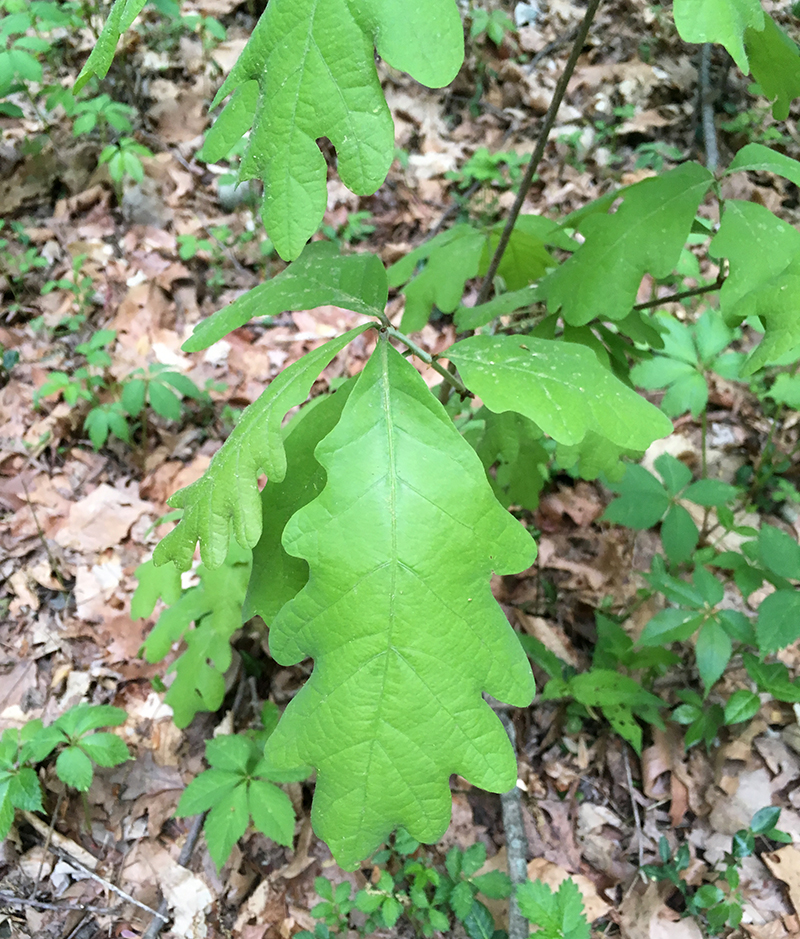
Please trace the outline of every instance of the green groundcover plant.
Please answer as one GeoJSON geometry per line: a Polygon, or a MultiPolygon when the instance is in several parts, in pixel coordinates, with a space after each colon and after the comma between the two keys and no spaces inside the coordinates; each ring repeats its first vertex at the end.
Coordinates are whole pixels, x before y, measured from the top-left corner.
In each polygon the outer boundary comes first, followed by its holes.
{"type": "MultiPolygon", "coordinates": [[[[759,204],[721,198],[720,179],[739,172],[772,173],[800,185],[800,163],[761,144],[749,144],[717,175],[689,160],[633,185],[614,190],[567,217],[512,216],[507,224],[463,222],[428,241],[387,270],[375,253],[341,254],[336,243],[308,242],[323,222],[328,167],[316,140],[331,140],[341,180],[359,195],[379,188],[395,155],[392,120],[379,83],[375,56],[432,88],[450,83],[463,63],[464,29],[454,0],[271,0],[213,104],[227,103],[206,137],[200,158],[221,161],[245,139],[240,178],[263,181],[261,213],[270,240],[288,267],[201,323],[183,348],[200,352],[250,320],[332,303],[364,315],[369,321],[325,343],[285,369],[245,412],[201,479],[172,496],[182,518],[156,549],[149,576],[163,578],[150,594],[177,597],[179,573],[190,569],[198,543],[204,571],[201,590],[167,626],[161,622],[146,651],[155,661],[182,635],[188,641],[175,681],[187,681],[191,708],[218,706],[230,639],[242,617],[204,590],[212,573],[224,570],[230,600],[244,592],[245,616],[260,615],[269,628],[269,652],[283,666],[313,658],[313,672],[256,753],[252,741],[210,751],[213,779],[235,821],[223,848],[251,817],[269,834],[256,793],[278,780],[316,771],[312,822],[342,867],[353,869],[401,826],[415,841],[435,842],[449,825],[451,773],[498,793],[516,783],[515,753],[484,694],[512,707],[530,705],[535,687],[527,656],[490,591],[490,575],[524,572],[537,556],[523,511],[534,507],[549,462],[576,476],[621,482],[621,499],[633,491],[625,464],[673,429],[667,414],[633,390],[632,365],[651,388],[668,388],[667,413],[705,408],[704,382],[712,371],[748,378],[787,362],[800,345],[800,232],[759,204]],[[721,268],[717,282],[701,285],[720,312],[698,322],[687,339],[636,299],[644,275],[673,284],[688,245],[721,268]],[[362,371],[331,393],[306,403],[313,384],[338,353],[369,330],[376,348],[362,371]],[[428,356],[410,336],[434,314],[452,315],[461,338],[437,357],[428,356]],[[721,360],[722,349],[741,325],[760,328],[762,341],[734,360],[721,360]],[[384,312],[390,288],[406,295],[405,314],[397,329],[384,312]],[[433,392],[408,359],[410,352],[435,367],[443,380],[433,392]],[[469,280],[488,278],[475,307],[462,304],[469,280]],[[713,203],[721,220],[714,232],[696,217],[704,203],[713,203]]],[[[673,17],[688,42],[720,42],[772,101],[774,117],[784,119],[799,88],[798,49],[756,0],[675,0],[673,17]]],[[[701,565],[681,601],[679,567],[652,574],[683,606],[667,618],[682,639],[692,624],[755,648],[753,669],[770,667],[760,654],[798,637],[798,618],[769,619],[754,643],[741,622],[718,615],[717,590],[701,565]]],[[[724,508],[727,493],[698,493],[687,479],[665,476],[646,484],[655,499],[647,524],[662,523],[669,562],[681,565],[697,545],[679,500],[724,508]]],[[[140,13],[145,0],[117,0],[74,91],[108,71],[118,39],[140,13]]],[[[581,689],[570,690],[624,720],[598,684],[581,689]]],[[[629,715],[647,720],[656,703],[630,686],[629,715]]],[[[187,797],[186,812],[212,806],[212,797],[187,797]]],[[[710,683],[729,644],[720,640],[721,651],[703,678],[710,683]]]]}

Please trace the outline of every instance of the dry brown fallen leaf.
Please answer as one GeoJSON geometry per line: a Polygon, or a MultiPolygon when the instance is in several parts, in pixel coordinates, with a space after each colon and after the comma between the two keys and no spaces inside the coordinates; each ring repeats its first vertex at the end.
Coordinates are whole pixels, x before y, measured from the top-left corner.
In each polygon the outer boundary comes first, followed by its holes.
{"type": "Polygon", "coordinates": [[[690,918],[681,919],[678,913],[671,909],[665,904],[659,885],[650,882],[644,890],[638,889],[627,894],[620,907],[619,927],[622,939],[702,939],[702,933],[696,921],[690,918]]]}
{"type": "Polygon", "coordinates": [[[788,845],[776,851],[762,856],[762,860],[773,874],[777,878],[787,885],[789,896],[796,913],[800,914],[800,851],[793,845],[788,845]]]}

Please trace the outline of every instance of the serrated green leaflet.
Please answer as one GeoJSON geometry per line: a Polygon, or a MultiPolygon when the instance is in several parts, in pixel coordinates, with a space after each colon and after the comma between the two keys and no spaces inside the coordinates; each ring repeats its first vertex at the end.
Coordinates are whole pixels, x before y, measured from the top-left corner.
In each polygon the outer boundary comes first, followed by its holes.
{"type": "Polygon", "coordinates": [[[785,120],[788,116],[792,101],[800,95],[800,54],[797,46],[789,36],[784,33],[770,16],[766,15],[763,30],[748,29],[745,35],[746,46],[753,76],[761,87],[765,96],[773,100],[772,114],[778,120],[785,120]]]}
{"type": "Polygon", "coordinates": [[[381,342],[357,381],[336,428],[317,446],[316,457],[327,473],[327,484],[319,497],[293,516],[282,537],[287,551],[308,561],[311,576],[305,588],[280,611],[270,630],[270,648],[277,661],[291,665],[310,655],[316,661],[312,676],[291,703],[266,747],[277,766],[314,765],[318,771],[312,820],[340,864],[351,869],[400,825],[420,841],[435,841],[445,831],[450,815],[449,774],[457,772],[486,789],[503,792],[514,784],[516,766],[507,737],[480,692],[523,707],[532,700],[533,680],[522,649],[489,590],[489,574],[524,570],[536,556],[532,538],[495,501],[480,462],[414,368],[386,342],[381,342]]]}
{"type": "Polygon", "coordinates": [[[739,150],[726,171],[726,176],[736,172],[748,171],[769,172],[783,177],[800,186],[800,162],[789,157],[777,151],[758,143],[750,143],[739,150]]]}
{"type": "Polygon", "coordinates": [[[247,46],[217,95],[216,103],[247,82],[258,81],[260,92],[258,102],[237,100],[228,106],[240,110],[236,116],[222,112],[225,145],[253,114],[253,126],[241,169],[242,178],[261,178],[264,182],[263,220],[280,256],[293,260],[322,222],[326,201],[326,163],[316,141],[326,136],[336,148],[338,169],[343,182],[357,194],[372,194],[384,180],[394,154],[393,123],[376,74],[374,50],[391,65],[408,72],[423,84],[438,87],[451,82],[463,60],[463,32],[454,0],[431,0],[410,3],[399,0],[272,0],[256,25],[247,46]]]}
{"type": "Polygon", "coordinates": [[[284,549],[281,540],[284,528],[290,517],[319,494],[325,483],[325,472],[314,457],[315,446],[336,426],[352,386],[348,384],[331,396],[315,399],[290,423],[285,440],[288,473],[282,483],[267,483],[261,494],[263,527],[261,536],[253,551],[253,566],[243,613],[244,620],[259,614],[268,627],[281,607],[299,592],[308,579],[308,564],[302,559],[291,556],[284,549]]]}
{"type": "Polygon", "coordinates": [[[132,24],[145,5],[146,0],[115,0],[102,31],[75,83],[73,91],[76,96],[93,76],[104,78],[110,67],[120,37],[132,24]]]}
{"type": "Polygon", "coordinates": [[[287,412],[306,398],[315,379],[341,349],[371,326],[366,324],[352,330],[312,351],[283,371],[257,400],[245,410],[235,428],[222,447],[214,456],[208,469],[202,478],[171,497],[168,504],[185,509],[177,527],[160,542],[153,555],[156,565],[172,560],[180,571],[190,567],[196,543],[200,542],[203,561],[209,569],[217,568],[225,561],[232,530],[241,547],[252,548],[260,538],[262,526],[258,477],[262,473],[278,483],[286,476],[286,462],[281,423],[287,412]]]}
{"type": "Polygon", "coordinates": [[[300,257],[277,276],[256,287],[200,323],[182,347],[185,352],[201,351],[255,317],[272,316],[288,310],[309,310],[321,305],[332,304],[366,315],[379,317],[383,314],[388,294],[387,276],[380,259],[375,255],[367,253],[340,257],[335,246],[325,242],[308,245],[300,257]]]}
{"type": "Polygon", "coordinates": [[[715,257],[729,259],[730,272],[720,291],[720,309],[728,321],[737,322],[754,315],[762,317],[766,330],[764,339],[750,354],[742,367],[742,375],[747,376],[800,344],[800,232],[756,203],[732,200],[726,202],[719,230],[708,250],[715,257]]]}
{"type": "Polygon", "coordinates": [[[496,412],[515,411],[535,422],[543,431],[558,441],[568,445],[580,444],[590,430],[603,435],[616,446],[644,451],[656,438],[670,434],[672,423],[652,405],[630,389],[599,363],[595,355],[586,347],[549,340],[498,335],[471,337],[451,346],[446,355],[457,365],[467,387],[481,398],[489,409],[496,412]]]}
{"type": "Polygon", "coordinates": [[[742,72],[746,74],[750,71],[744,44],[744,32],[749,28],[761,30],[764,24],[764,14],[759,0],[675,0],[673,10],[676,27],[684,41],[694,43],[714,42],[722,44],[728,51],[742,72]]]}
{"type": "Polygon", "coordinates": [[[584,325],[597,316],[614,320],[621,320],[630,314],[643,274],[650,272],[655,278],[665,277],[672,272],[680,257],[698,208],[713,178],[709,171],[695,163],[687,163],[656,178],[647,179],[617,193],[624,201],[614,214],[594,213],[582,217],[578,227],[586,240],[567,261],[547,276],[540,284],[540,294],[547,299],[549,312],[554,313],[561,309],[564,319],[573,326],[584,325]]]}

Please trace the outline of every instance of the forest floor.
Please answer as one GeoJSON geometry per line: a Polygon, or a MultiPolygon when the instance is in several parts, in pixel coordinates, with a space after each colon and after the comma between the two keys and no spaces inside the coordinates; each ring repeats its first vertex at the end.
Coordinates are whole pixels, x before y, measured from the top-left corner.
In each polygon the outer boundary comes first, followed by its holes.
{"type": "MultiPolygon", "coordinates": [[[[120,205],[101,153],[100,135],[74,136],[68,119],[45,126],[26,104],[22,118],[0,116],[0,216],[11,255],[45,260],[16,280],[0,275],[0,346],[20,356],[0,377],[0,730],[40,717],[49,723],[78,701],[116,704],[129,714],[120,731],[133,759],[98,773],[84,803],[47,768],[41,773],[54,821],[21,816],[0,849],[0,937],[140,937],[164,897],[172,918],[162,936],[282,939],[314,925],[315,875],[363,886],[370,871],[343,874],[309,827],[309,792],[297,784],[290,790],[300,817],[293,851],[252,833],[218,873],[201,838],[186,868],[176,862],[192,821],[172,817],[182,790],[203,767],[203,740],[250,719],[251,696],[236,695],[234,686],[246,682],[254,701],[288,702],[304,672],[272,665],[247,678],[241,662],[263,656],[267,640],[254,621],[243,628],[225,707],[178,731],[153,682],[169,663],[148,664],[137,654],[153,622],[130,618],[137,569],[170,526],[162,523],[170,494],[201,476],[241,410],[288,364],[364,318],[336,307],[282,314],[269,328],[245,325],[204,353],[186,355],[180,347],[197,322],[281,268],[248,204],[232,206],[220,192],[221,168],[196,161],[214,91],[245,43],[252,21],[238,0],[206,0],[189,6],[224,23],[228,36],[206,51],[194,33],[167,33],[153,9],[129,35],[102,90],[136,108],[135,138],[152,150],[141,185],[128,182],[120,205]],[[99,396],[108,402],[129,373],[158,363],[188,376],[205,395],[184,401],[178,421],[152,415],[127,443],[113,436],[97,451],[84,432],[87,402],[35,397],[52,372],[73,373],[85,360],[75,348],[102,330],[113,330],[99,396]],[[74,258],[81,256],[81,291],[43,284],[72,276],[74,258]]],[[[792,707],[773,703],[709,754],[701,745],[686,751],[676,726],[649,734],[641,759],[600,721],[571,730],[561,702],[540,702],[515,717],[531,875],[554,883],[576,874],[596,931],[629,939],[696,939],[698,923],[678,915],[665,884],[645,883],[638,867],[656,858],[661,835],[690,844],[695,882],[728,851],[731,836],[767,804],[782,806],[780,825],[800,844],[800,736],[792,707]]],[[[325,233],[349,250],[373,249],[388,265],[465,210],[459,194],[477,181],[460,170],[475,150],[530,155],[583,9],[569,0],[553,0],[499,48],[484,37],[469,44],[466,64],[451,88],[431,92],[381,65],[400,152],[385,185],[372,197],[352,196],[331,171],[325,233]]],[[[600,8],[524,211],[563,215],[620,184],[637,181],[680,158],[705,159],[697,124],[698,49],[681,43],[665,10],[639,0],[617,0],[600,8]]],[[[541,532],[536,570],[495,582],[496,594],[514,623],[580,669],[590,660],[596,608],[630,606],[658,542],[657,536],[597,522],[611,496],[601,486],[562,477],[552,480],[531,523],[541,532]]],[[[759,939],[800,935],[800,850],[790,845],[782,854],[748,858],[743,868],[744,934],[759,939]]],[[[800,155],[796,109],[778,132],[764,106],[718,49],[712,62],[722,166],[744,143],[780,133],[783,152],[800,155]]],[[[762,451],[770,426],[755,396],[723,382],[712,389],[709,431],[714,458],[730,473],[762,451]]],[[[499,798],[454,781],[452,826],[432,854],[483,840],[493,866],[503,866],[505,849],[499,798]]],[[[760,202],[796,225],[800,217],[797,187],[753,174],[729,185],[729,195],[760,202]]],[[[471,191],[471,213],[499,217],[514,198],[501,167],[471,191]]],[[[360,370],[375,343],[367,332],[327,367],[314,392],[360,370]]],[[[699,460],[700,426],[687,415],[658,446],[694,466],[699,460]]],[[[70,37],[59,77],[71,82],[93,42],[90,32],[70,37]]],[[[418,342],[438,353],[456,337],[449,316],[424,328],[418,342]]],[[[797,413],[788,414],[776,433],[790,445],[798,435],[797,413]]],[[[781,654],[794,676],[800,674],[800,646],[781,654]]],[[[697,675],[687,668],[672,680],[699,688],[697,675]]],[[[722,679],[733,688],[742,680],[740,665],[722,679]]],[[[388,312],[399,316],[403,297],[395,297],[388,312]]],[[[640,298],[652,297],[653,283],[644,282],[640,298]]]]}

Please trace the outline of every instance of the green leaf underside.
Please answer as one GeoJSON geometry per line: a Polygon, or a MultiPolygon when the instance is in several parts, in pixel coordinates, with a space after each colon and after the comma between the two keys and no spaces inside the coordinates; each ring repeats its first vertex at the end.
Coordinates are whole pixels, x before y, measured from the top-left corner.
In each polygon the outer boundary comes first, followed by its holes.
{"type": "Polygon", "coordinates": [[[564,318],[570,325],[581,326],[598,316],[614,320],[622,319],[630,314],[643,276],[649,272],[656,278],[666,277],[674,270],[686,241],[699,205],[714,178],[705,168],[695,163],[687,163],[675,169],[622,190],[617,195],[623,199],[622,205],[612,214],[596,212],[582,218],[578,226],[586,240],[566,262],[558,267],[541,282],[540,292],[547,300],[549,312],[554,313],[561,309],[564,318]]]}
{"type": "Polygon", "coordinates": [[[755,203],[732,200],[726,202],[719,230],[708,250],[715,257],[729,259],[730,272],[720,291],[720,308],[728,322],[740,322],[750,316],[762,316],[765,328],[765,337],[749,355],[742,368],[742,375],[747,376],[800,344],[800,232],[762,206],[755,203]]]}
{"type": "Polygon", "coordinates": [[[380,259],[375,255],[367,253],[340,257],[335,246],[324,241],[307,245],[300,257],[275,277],[256,287],[200,323],[182,347],[185,352],[195,352],[203,350],[255,317],[275,316],[287,310],[308,310],[323,305],[332,304],[364,315],[380,317],[384,311],[388,295],[387,276],[380,259]]]}
{"type": "Polygon", "coordinates": [[[765,17],[759,0],[675,0],[673,11],[676,26],[683,41],[694,43],[714,42],[722,44],[728,51],[742,72],[748,74],[749,66],[744,44],[744,34],[747,29],[763,30],[765,17]]]}
{"type": "MultiPolygon", "coordinates": [[[[246,108],[253,109],[254,123],[241,169],[242,178],[261,178],[264,182],[263,219],[269,235],[282,258],[295,259],[322,221],[326,203],[326,161],[315,141],[326,136],[336,148],[338,169],[343,182],[358,195],[372,194],[383,182],[394,155],[393,123],[381,89],[375,65],[374,50],[392,66],[408,72],[422,83],[438,88],[451,82],[463,60],[463,35],[460,17],[453,0],[428,0],[423,4],[410,4],[397,0],[273,0],[260,18],[245,49],[217,95],[215,104],[240,86],[255,79],[260,89],[259,103],[245,102],[246,108]]],[[[239,128],[246,127],[241,100],[234,103],[240,113],[227,118],[227,109],[219,119],[228,122],[225,139],[231,139],[239,128]]]]}
{"type": "Polygon", "coordinates": [[[318,375],[347,344],[372,325],[364,324],[306,354],[276,377],[261,396],[245,410],[230,436],[213,458],[204,476],[171,497],[168,504],[185,510],[177,527],[160,542],[153,555],[156,565],[172,560],[180,571],[190,568],[195,546],[199,540],[203,561],[209,569],[217,568],[224,562],[233,529],[236,539],[242,547],[252,548],[260,538],[262,525],[258,477],[262,472],[277,483],[285,478],[286,464],[281,423],[287,412],[304,401],[318,375]]]}
{"type": "Polygon", "coordinates": [[[560,443],[571,445],[579,444],[591,429],[619,447],[644,450],[656,439],[672,432],[671,422],[655,407],[625,385],[598,361],[593,352],[583,346],[534,337],[495,336],[473,336],[448,348],[447,355],[457,366],[467,387],[482,399],[487,408],[495,412],[515,411],[535,422],[542,430],[560,443]]]}
{"type": "Polygon", "coordinates": [[[349,382],[347,387],[340,388],[334,395],[317,398],[304,408],[290,424],[285,439],[287,474],[282,483],[268,483],[261,492],[261,505],[263,524],[261,537],[253,550],[253,567],[242,616],[245,621],[255,615],[260,615],[268,627],[284,604],[294,597],[308,580],[308,565],[303,559],[291,556],[283,547],[281,539],[286,523],[294,513],[319,495],[325,484],[326,474],[314,456],[315,446],[336,426],[352,386],[349,382]]]}
{"type": "Polygon", "coordinates": [[[86,85],[93,76],[104,78],[110,68],[120,36],[129,28],[144,6],[147,0],[115,0],[100,36],[89,56],[75,83],[73,90],[75,96],[86,85]]]}
{"type": "Polygon", "coordinates": [[[523,650],[489,590],[490,573],[519,571],[533,563],[535,547],[527,532],[495,501],[480,462],[412,366],[384,341],[380,343],[358,380],[335,429],[318,446],[315,454],[327,473],[327,485],[320,496],[292,517],[282,537],[287,552],[307,560],[311,574],[307,586],[281,610],[270,631],[271,652],[285,666],[311,656],[316,661],[312,676],[287,709],[266,750],[277,766],[313,765],[317,768],[313,823],[343,867],[353,868],[400,825],[419,841],[435,842],[446,829],[450,814],[449,774],[456,772],[490,791],[506,791],[515,783],[515,760],[502,726],[481,697],[482,691],[519,707],[530,703],[534,683],[523,650]]]}

